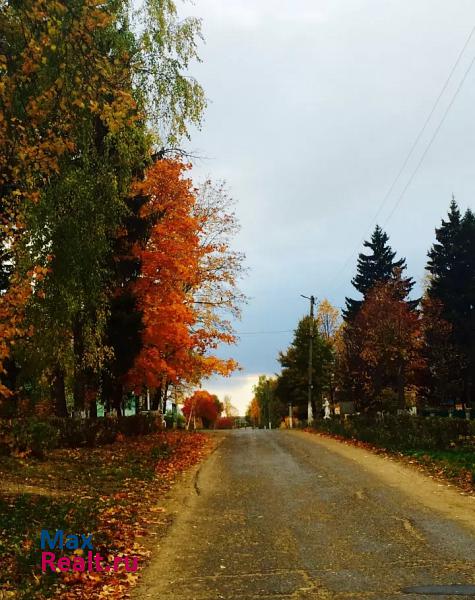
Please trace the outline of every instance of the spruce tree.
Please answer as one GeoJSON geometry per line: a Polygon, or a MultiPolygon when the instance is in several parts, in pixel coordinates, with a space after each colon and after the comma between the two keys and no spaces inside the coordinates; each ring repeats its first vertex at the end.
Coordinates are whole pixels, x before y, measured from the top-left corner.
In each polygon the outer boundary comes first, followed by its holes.
{"type": "MultiPolygon", "coordinates": [[[[346,297],[346,308],[343,312],[344,319],[348,322],[352,321],[358,312],[368,292],[378,283],[388,281],[395,277],[396,273],[400,273],[406,269],[406,262],[405,257],[395,261],[396,253],[388,244],[389,238],[387,234],[377,225],[369,241],[364,241],[364,247],[371,250],[370,254],[360,253],[358,258],[357,267],[357,273],[352,282],[357,291],[363,295],[363,300],[358,300],[346,297]]],[[[414,286],[414,282],[412,278],[402,278],[402,288],[405,300],[414,286]]],[[[413,309],[417,306],[418,300],[414,301],[408,301],[413,309]]]]}
{"type": "Polygon", "coordinates": [[[436,229],[436,241],[428,253],[429,260],[426,267],[431,277],[427,292],[429,299],[441,303],[441,317],[451,325],[450,343],[456,348],[459,355],[462,372],[462,379],[455,392],[458,398],[470,402],[473,395],[472,381],[475,368],[475,215],[468,209],[462,218],[456,202],[452,199],[447,220],[443,220],[440,228],[436,229]]]}
{"type": "Polygon", "coordinates": [[[462,217],[456,202],[452,199],[448,215],[448,220],[443,220],[440,228],[436,229],[436,241],[428,253],[429,260],[426,268],[431,276],[428,292],[429,296],[442,302],[444,317],[452,321],[458,313],[457,306],[461,292],[462,276],[462,217]]]}

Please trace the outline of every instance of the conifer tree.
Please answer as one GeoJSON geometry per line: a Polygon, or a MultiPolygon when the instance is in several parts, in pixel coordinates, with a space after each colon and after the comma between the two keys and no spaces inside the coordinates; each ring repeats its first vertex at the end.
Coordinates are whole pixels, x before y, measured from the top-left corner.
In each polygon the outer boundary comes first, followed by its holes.
{"type": "MultiPolygon", "coordinates": [[[[395,261],[396,253],[388,244],[389,238],[387,234],[377,225],[369,241],[364,241],[364,247],[371,250],[370,254],[359,253],[357,268],[357,273],[352,282],[357,291],[361,293],[364,299],[368,292],[378,283],[389,281],[394,278],[396,271],[403,272],[406,268],[406,264],[405,257],[395,261]]],[[[346,297],[346,308],[343,312],[344,319],[348,322],[352,321],[356,315],[364,301],[346,297]]],[[[414,281],[410,277],[401,279],[402,284],[401,289],[405,300],[411,291],[414,285],[414,281]]],[[[419,301],[409,301],[411,308],[415,308],[419,301]]]]}
{"type": "Polygon", "coordinates": [[[281,352],[278,359],[282,367],[282,372],[277,381],[276,395],[282,402],[286,403],[291,401],[293,405],[297,409],[299,418],[307,418],[308,386],[308,365],[310,332],[313,328],[313,352],[312,356],[313,372],[313,399],[312,404],[313,414],[316,415],[321,405],[322,392],[329,389],[330,366],[333,360],[331,345],[319,333],[317,320],[307,316],[300,320],[294,334],[294,338],[290,346],[285,352],[281,352]]]}
{"type": "MultiPolygon", "coordinates": [[[[469,210],[462,216],[455,199],[452,199],[447,220],[443,220],[440,228],[436,229],[436,241],[428,253],[429,260],[426,267],[431,277],[427,292],[429,300],[440,303],[440,317],[450,325],[450,345],[457,349],[457,354],[460,358],[461,375],[452,371],[451,374],[453,381],[445,386],[460,400],[470,402],[473,396],[472,383],[475,364],[475,215],[469,210]]],[[[431,364],[432,372],[436,372],[436,364],[431,364]]]]}

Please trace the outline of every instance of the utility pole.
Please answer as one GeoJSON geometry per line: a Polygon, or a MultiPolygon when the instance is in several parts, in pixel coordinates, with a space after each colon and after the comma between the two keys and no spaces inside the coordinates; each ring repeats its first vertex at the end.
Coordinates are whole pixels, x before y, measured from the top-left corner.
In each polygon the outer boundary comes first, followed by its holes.
{"type": "Polygon", "coordinates": [[[271,423],[270,404],[270,381],[267,377],[266,380],[266,385],[265,387],[266,399],[267,415],[269,431],[272,427],[271,423]]]}
{"type": "Polygon", "coordinates": [[[314,417],[313,413],[312,404],[313,380],[313,348],[314,326],[314,315],[315,297],[312,295],[309,297],[302,295],[300,295],[304,298],[308,299],[310,302],[310,325],[309,348],[308,373],[308,416],[307,420],[309,425],[311,425],[314,417]]]}

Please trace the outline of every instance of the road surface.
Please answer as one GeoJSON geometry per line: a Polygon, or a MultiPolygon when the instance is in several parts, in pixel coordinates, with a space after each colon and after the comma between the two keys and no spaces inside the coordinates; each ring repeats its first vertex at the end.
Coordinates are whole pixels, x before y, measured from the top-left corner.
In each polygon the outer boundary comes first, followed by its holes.
{"type": "Polygon", "coordinates": [[[461,584],[475,584],[475,499],[458,493],[408,468],[361,450],[316,435],[299,432],[254,430],[229,431],[220,445],[192,477],[178,485],[174,493],[176,519],[154,556],[134,597],[138,600],[231,600],[390,599],[471,598],[475,588],[430,588],[440,595],[402,591],[415,586],[461,584]]]}

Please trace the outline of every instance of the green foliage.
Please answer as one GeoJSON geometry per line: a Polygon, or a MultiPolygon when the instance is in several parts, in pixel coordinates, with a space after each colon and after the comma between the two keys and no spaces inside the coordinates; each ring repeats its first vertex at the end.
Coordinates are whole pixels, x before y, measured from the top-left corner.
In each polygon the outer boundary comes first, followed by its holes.
{"type": "Polygon", "coordinates": [[[475,484],[475,450],[465,450],[453,449],[451,450],[414,450],[404,451],[407,455],[415,458],[421,463],[430,467],[435,462],[439,471],[441,468],[444,474],[450,478],[459,478],[463,475],[466,482],[468,473],[471,481],[467,482],[475,484]]]}
{"type": "Polygon", "coordinates": [[[299,418],[306,418],[308,401],[308,369],[310,336],[313,335],[313,351],[312,355],[313,381],[313,389],[314,415],[317,415],[317,403],[321,405],[322,393],[330,389],[330,380],[331,368],[334,358],[330,342],[322,338],[319,332],[317,319],[306,316],[300,320],[294,334],[294,338],[290,346],[285,352],[281,352],[278,359],[282,367],[282,372],[277,381],[276,390],[276,396],[285,406],[290,401],[298,411],[299,418]]]}
{"type": "MultiPolygon", "coordinates": [[[[106,0],[100,3],[81,0],[53,3],[46,19],[47,1],[22,3],[13,2],[1,6],[2,60],[7,55],[6,70],[10,78],[11,98],[2,105],[2,122],[13,126],[8,130],[8,143],[19,155],[4,153],[15,187],[28,188],[34,201],[22,201],[11,214],[21,216],[21,226],[8,229],[16,232],[15,245],[3,243],[4,230],[0,230],[0,290],[6,290],[13,270],[24,279],[36,265],[49,270],[43,282],[38,281],[26,309],[25,326],[29,334],[15,346],[14,356],[0,380],[13,389],[33,390],[42,399],[53,392],[57,414],[66,415],[66,395],[71,393],[76,409],[82,409],[103,383],[103,391],[121,404],[120,382],[140,350],[141,314],[124,283],[137,275],[138,264],[127,274],[120,272],[133,245],[143,238],[147,231],[137,231],[137,207],[129,197],[131,182],[142,179],[155,145],[175,146],[188,132],[189,125],[198,126],[206,103],[201,86],[190,76],[189,69],[197,57],[197,44],[201,37],[199,19],[180,19],[174,1],[146,0],[138,13],[128,0],[106,0]]],[[[2,213],[5,206],[3,185],[0,196],[2,213]]]]}
{"type": "Polygon", "coordinates": [[[15,597],[24,600],[31,600],[52,587],[57,581],[57,577],[52,573],[38,581],[37,573],[40,560],[40,529],[75,531],[80,532],[93,530],[95,526],[95,516],[101,504],[95,501],[78,497],[73,500],[28,494],[21,494],[13,498],[0,498],[0,554],[0,559],[4,567],[0,572],[0,588],[7,589],[6,583],[15,585],[15,597]],[[6,565],[14,565],[14,569],[9,569],[6,565]]]}
{"type": "Polygon", "coordinates": [[[174,414],[172,410],[168,410],[164,417],[166,424],[167,429],[173,428],[176,421],[177,428],[181,429],[185,428],[186,424],[186,420],[183,414],[179,413],[174,414]]]}
{"type": "Polygon", "coordinates": [[[160,430],[161,424],[153,415],[146,414],[117,418],[77,419],[55,417],[44,420],[36,418],[21,418],[9,420],[0,420],[0,449],[4,454],[17,451],[29,453],[38,458],[43,458],[49,449],[61,448],[94,447],[113,443],[119,434],[128,437],[142,436],[160,430]]]}
{"type": "Polygon", "coordinates": [[[57,446],[59,439],[59,434],[56,428],[50,423],[34,418],[29,419],[14,420],[11,430],[10,447],[11,451],[28,452],[33,456],[37,458],[43,458],[47,452],[57,446]]]}
{"type": "Polygon", "coordinates": [[[286,413],[287,405],[277,396],[278,378],[268,378],[264,375],[260,375],[257,384],[253,388],[254,396],[259,406],[260,426],[268,426],[269,421],[273,427],[278,427],[286,413]]]}
{"type": "MultiPolygon", "coordinates": [[[[357,273],[352,282],[353,286],[365,297],[368,292],[374,287],[376,283],[388,281],[393,277],[396,270],[400,272],[406,270],[406,262],[404,258],[395,261],[396,254],[388,244],[389,238],[387,234],[377,225],[370,240],[364,242],[364,247],[372,251],[370,254],[359,253],[357,268],[357,273]]],[[[357,300],[346,297],[346,310],[342,313],[345,319],[348,323],[355,317],[362,304],[362,300],[357,300]]],[[[415,284],[412,278],[403,279],[405,297],[409,294],[415,284]]]]}
{"type": "Polygon", "coordinates": [[[184,136],[189,137],[189,124],[199,126],[206,103],[204,92],[201,86],[189,73],[189,67],[193,61],[199,61],[197,42],[202,38],[200,20],[192,17],[179,19],[175,2],[171,0],[144,0],[139,14],[141,34],[139,41],[140,51],[136,57],[137,62],[136,73],[139,89],[143,91],[147,108],[148,117],[154,126],[158,144],[175,146],[184,136]]]}
{"type": "Polygon", "coordinates": [[[440,327],[429,330],[427,351],[431,376],[430,387],[442,401],[457,400],[469,403],[475,398],[473,387],[475,368],[475,320],[474,316],[475,296],[475,215],[469,210],[462,216],[454,199],[452,200],[447,220],[443,220],[440,228],[436,229],[436,241],[428,253],[429,259],[427,266],[430,277],[427,294],[429,300],[440,305],[440,319],[445,321],[450,327],[443,341],[436,336],[440,327]],[[457,360],[447,363],[447,351],[457,360]],[[440,349],[437,341],[442,341],[445,351],[440,349]]]}
{"type": "Polygon", "coordinates": [[[409,450],[413,449],[434,450],[449,450],[455,446],[472,448],[475,441],[475,422],[462,419],[450,418],[428,418],[403,415],[386,415],[381,419],[377,419],[373,416],[356,415],[346,419],[336,419],[320,420],[314,424],[318,430],[355,439],[393,450],[409,450]]]}

